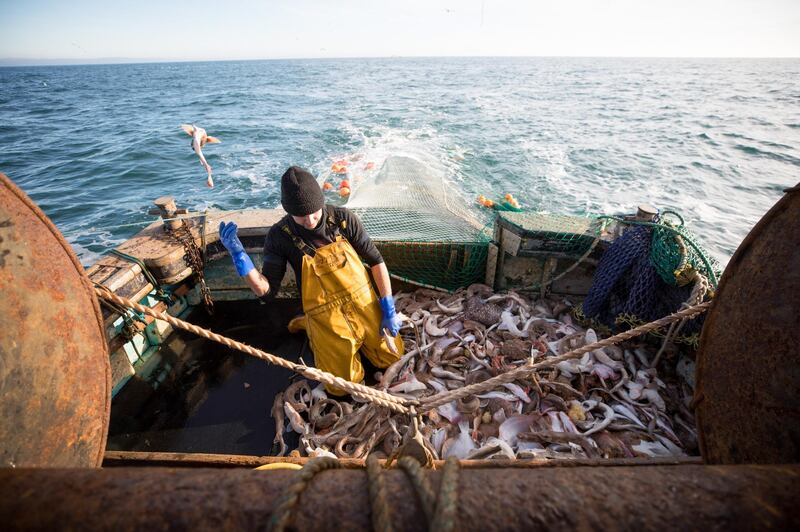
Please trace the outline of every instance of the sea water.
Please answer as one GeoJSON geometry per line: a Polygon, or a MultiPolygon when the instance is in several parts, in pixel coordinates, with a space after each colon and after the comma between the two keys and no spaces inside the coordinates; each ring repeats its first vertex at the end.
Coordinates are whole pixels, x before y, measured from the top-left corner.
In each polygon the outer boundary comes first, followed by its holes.
{"type": "Polygon", "coordinates": [[[379,166],[386,157],[401,154],[423,161],[446,180],[455,198],[474,208],[478,193],[494,199],[512,192],[525,208],[569,214],[632,212],[640,202],[679,211],[712,254],[724,264],[757,220],[800,178],[800,60],[744,59],[460,58],[368,59],[171,63],[0,68],[0,167],[50,216],[87,265],[153,220],[147,212],[156,196],[169,195],[189,209],[279,208],[279,177],[288,165],[302,165],[326,180],[333,160],[352,156],[379,166]],[[203,150],[214,171],[215,188],[205,188],[206,175],[179,125],[196,123],[223,141],[203,150]]]}

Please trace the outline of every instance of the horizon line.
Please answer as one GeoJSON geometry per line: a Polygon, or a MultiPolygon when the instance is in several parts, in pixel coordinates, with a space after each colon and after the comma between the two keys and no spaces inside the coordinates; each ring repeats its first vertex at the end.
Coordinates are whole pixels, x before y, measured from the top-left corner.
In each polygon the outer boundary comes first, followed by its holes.
{"type": "Polygon", "coordinates": [[[495,58],[502,59],[511,58],[522,59],[527,58],[582,59],[700,59],[800,59],[800,56],[690,56],[680,55],[672,56],[662,55],[642,56],[632,55],[388,55],[386,56],[329,56],[323,57],[315,56],[245,58],[211,59],[142,58],[129,57],[65,58],[47,58],[37,59],[12,57],[8,58],[0,58],[0,68],[11,67],[77,66],[93,66],[135,64],[184,63],[237,62],[322,60],[399,59],[416,59],[495,58]]]}

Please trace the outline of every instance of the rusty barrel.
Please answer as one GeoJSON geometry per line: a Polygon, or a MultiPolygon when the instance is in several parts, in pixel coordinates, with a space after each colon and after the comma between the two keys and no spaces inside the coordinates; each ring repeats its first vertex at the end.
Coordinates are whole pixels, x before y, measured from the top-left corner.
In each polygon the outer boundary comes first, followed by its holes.
{"type": "Polygon", "coordinates": [[[696,416],[702,455],[707,463],[795,463],[800,461],[800,185],[788,191],[764,216],[741,243],[722,276],[715,301],[707,316],[701,336],[697,362],[696,416]]]}
{"type": "MultiPolygon", "coordinates": [[[[798,529],[800,521],[796,508],[800,466],[728,466],[676,465],[666,466],[581,467],[464,469],[458,473],[456,496],[450,501],[456,508],[452,530],[664,530],[798,529]]],[[[203,469],[113,468],[109,469],[0,471],[0,492],[7,496],[0,497],[0,521],[14,529],[173,530],[263,530],[281,497],[299,476],[299,472],[203,469]]],[[[318,473],[302,493],[289,521],[294,530],[372,530],[372,510],[367,473],[362,470],[337,470],[318,473]]],[[[403,472],[397,469],[382,472],[388,497],[388,515],[395,531],[427,529],[418,497],[403,472]]],[[[439,492],[440,471],[426,471],[435,492],[439,492]]]]}
{"type": "Polygon", "coordinates": [[[50,220],[8,177],[0,172],[0,467],[62,466],[99,466],[102,462],[110,411],[110,368],[108,351],[98,304],[82,267],[71,248],[50,220]]]}

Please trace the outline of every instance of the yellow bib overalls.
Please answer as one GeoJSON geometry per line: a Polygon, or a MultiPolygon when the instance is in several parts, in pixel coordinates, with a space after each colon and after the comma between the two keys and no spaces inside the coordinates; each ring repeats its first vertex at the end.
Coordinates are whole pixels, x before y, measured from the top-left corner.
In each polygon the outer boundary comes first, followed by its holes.
{"type": "MultiPolygon", "coordinates": [[[[379,368],[386,368],[401,357],[404,351],[404,345],[399,335],[390,339],[398,352],[397,356],[391,352],[379,330],[382,317],[380,305],[366,268],[349,242],[338,235],[332,243],[316,249],[313,257],[307,252],[309,248],[284,225],[284,230],[291,235],[295,243],[303,251],[302,274],[302,304],[305,315],[305,327],[313,353],[316,367],[352,382],[360,382],[364,377],[364,370],[358,354],[359,348],[372,364],[379,368]]],[[[343,395],[344,391],[326,386],[327,391],[335,395],[343,395]]]]}

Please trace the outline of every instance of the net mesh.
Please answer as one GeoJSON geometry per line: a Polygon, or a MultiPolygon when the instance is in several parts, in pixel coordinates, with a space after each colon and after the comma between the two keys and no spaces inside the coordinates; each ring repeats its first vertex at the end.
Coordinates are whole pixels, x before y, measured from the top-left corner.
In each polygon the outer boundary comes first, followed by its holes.
{"type": "Polygon", "coordinates": [[[414,158],[403,156],[393,156],[386,159],[373,179],[355,184],[346,206],[358,214],[368,232],[379,248],[394,276],[413,283],[452,291],[459,287],[484,281],[488,245],[491,238],[492,218],[480,213],[461,197],[453,192],[442,172],[438,172],[414,158]]]}
{"type": "MultiPolygon", "coordinates": [[[[666,282],[659,273],[651,249],[655,241],[654,234],[658,228],[646,226],[634,226],[627,230],[606,250],[597,267],[590,290],[577,313],[579,317],[606,327],[612,332],[621,328],[635,326],[658,319],[675,311],[690,297],[692,286],[666,282]]],[[[686,323],[676,340],[695,345],[704,319],[700,317],[686,323]]]]}
{"type": "Polygon", "coordinates": [[[653,228],[653,236],[650,251],[651,260],[658,274],[666,284],[683,286],[692,280],[692,272],[696,270],[714,282],[719,276],[720,267],[718,263],[706,254],[699,251],[700,247],[696,244],[694,235],[683,225],[682,219],[680,225],[674,224],[662,217],[660,226],[653,228]]]}
{"type": "Polygon", "coordinates": [[[566,255],[578,256],[586,252],[600,235],[605,225],[605,221],[597,217],[585,217],[561,215],[532,211],[528,212],[503,212],[501,216],[503,220],[525,232],[527,244],[534,250],[550,253],[562,253],[566,255]]]}

